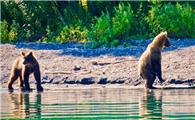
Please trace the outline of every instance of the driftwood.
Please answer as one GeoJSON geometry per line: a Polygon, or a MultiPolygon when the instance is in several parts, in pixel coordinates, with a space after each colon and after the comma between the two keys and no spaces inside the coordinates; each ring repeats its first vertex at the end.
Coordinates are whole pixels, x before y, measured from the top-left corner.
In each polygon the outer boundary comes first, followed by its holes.
{"type": "Polygon", "coordinates": [[[74,74],[71,72],[59,71],[51,72],[53,71],[46,71],[45,74],[74,74]]]}
{"type": "Polygon", "coordinates": [[[92,71],[82,72],[70,72],[66,71],[68,72],[64,71],[57,71],[51,72],[53,71],[46,71],[45,74],[82,74],[80,75],[88,74],[92,73],[92,71]]]}
{"type": "Polygon", "coordinates": [[[140,61],[137,59],[133,60],[126,60],[114,62],[101,62],[99,63],[95,61],[92,61],[91,64],[96,65],[101,65],[102,66],[103,65],[116,64],[125,62],[130,61],[140,61]]]}
{"type": "MultiPolygon", "coordinates": [[[[50,71],[46,71],[45,74],[82,74],[80,75],[88,74],[92,73],[92,71],[82,72],[75,72],[61,71],[53,71],[55,72],[50,71]]],[[[93,61],[90,63],[93,65],[99,65],[104,66],[102,65],[116,64],[125,62],[130,61],[138,61],[138,59],[132,60],[127,60],[129,59],[121,61],[113,62],[103,62],[97,63],[99,62],[93,61]]],[[[79,70],[82,68],[80,66],[78,67],[79,66],[75,66],[73,70],[79,70]]]]}

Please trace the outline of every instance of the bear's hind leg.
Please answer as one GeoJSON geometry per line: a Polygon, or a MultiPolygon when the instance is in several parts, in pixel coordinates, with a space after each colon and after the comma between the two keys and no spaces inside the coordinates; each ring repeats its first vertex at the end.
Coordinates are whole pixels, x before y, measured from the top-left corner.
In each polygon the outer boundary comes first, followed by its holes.
{"type": "Polygon", "coordinates": [[[153,84],[155,80],[156,76],[155,74],[150,74],[152,73],[148,74],[149,75],[145,76],[147,78],[143,78],[145,79],[145,87],[149,89],[155,89],[155,87],[153,87],[153,84]]]}
{"type": "Polygon", "coordinates": [[[12,84],[17,80],[18,76],[19,75],[15,72],[12,72],[8,82],[8,89],[12,91],[13,91],[13,89],[12,84]]]}

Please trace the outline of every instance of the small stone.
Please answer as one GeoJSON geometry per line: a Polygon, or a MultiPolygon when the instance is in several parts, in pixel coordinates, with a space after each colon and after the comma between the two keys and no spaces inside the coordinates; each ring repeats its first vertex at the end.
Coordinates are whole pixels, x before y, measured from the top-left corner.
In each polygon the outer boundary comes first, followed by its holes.
{"type": "Polygon", "coordinates": [[[99,64],[95,61],[92,61],[91,64],[93,65],[97,65],[99,64]]]}
{"type": "Polygon", "coordinates": [[[75,65],[73,70],[75,70],[76,71],[81,69],[81,67],[77,65],[75,65]]]}

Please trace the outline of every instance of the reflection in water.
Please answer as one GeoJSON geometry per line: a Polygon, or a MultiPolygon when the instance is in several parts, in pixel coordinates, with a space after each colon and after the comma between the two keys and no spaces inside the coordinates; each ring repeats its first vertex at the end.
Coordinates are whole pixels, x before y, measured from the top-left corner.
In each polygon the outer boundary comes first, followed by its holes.
{"type": "Polygon", "coordinates": [[[195,119],[195,89],[181,89],[165,90],[159,89],[155,90],[139,89],[105,88],[98,88],[96,89],[57,89],[45,90],[41,93],[38,93],[35,91],[28,93],[20,93],[20,91],[15,91],[11,94],[8,94],[7,89],[1,91],[1,118],[6,119],[16,119],[21,118],[25,119],[32,118],[51,118],[74,119],[137,119],[154,119],[152,118],[161,119],[195,119]]]}
{"type": "Polygon", "coordinates": [[[145,94],[141,100],[140,101],[139,105],[140,111],[139,111],[140,116],[145,116],[147,118],[155,118],[162,119],[162,94],[159,96],[155,95],[155,91],[153,90],[145,89],[145,94]],[[160,98],[157,98],[158,97],[160,98]]]}
{"type": "Polygon", "coordinates": [[[21,92],[17,94],[10,94],[9,92],[8,96],[8,100],[9,102],[12,106],[11,111],[14,116],[16,116],[13,118],[23,118],[21,119],[33,117],[34,118],[40,118],[41,112],[41,95],[40,93],[34,94],[36,95],[35,99],[36,98],[35,102],[30,102],[30,98],[29,97],[30,93],[21,93],[21,92]]]}

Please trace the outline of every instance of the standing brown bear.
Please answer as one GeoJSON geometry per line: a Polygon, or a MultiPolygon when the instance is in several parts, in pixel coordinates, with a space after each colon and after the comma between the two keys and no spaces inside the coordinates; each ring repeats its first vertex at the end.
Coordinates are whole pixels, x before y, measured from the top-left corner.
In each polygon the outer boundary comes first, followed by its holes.
{"type": "Polygon", "coordinates": [[[139,60],[138,67],[138,75],[142,77],[145,81],[145,87],[151,89],[156,88],[152,86],[157,75],[159,80],[162,82],[163,81],[161,73],[161,52],[164,46],[169,47],[171,45],[168,40],[167,36],[167,32],[162,32],[154,38],[153,42],[149,44],[146,50],[141,56],[139,60]]]}
{"type": "Polygon", "coordinates": [[[29,75],[32,73],[34,73],[34,76],[36,80],[37,84],[37,90],[42,92],[43,88],[41,85],[41,76],[38,62],[35,57],[34,58],[33,52],[26,53],[22,52],[20,57],[17,58],[13,64],[10,77],[8,83],[8,88],[10,91],[14,91],[13,90],[12,84],[18,79],[19,76],[19,85],[21,90],[29,90],[27,91],[31,90],[29,84],[29,75]],[[23,85],[24,82],[25,88],[23,85]]]}

